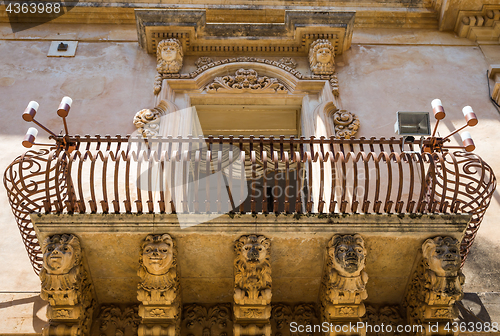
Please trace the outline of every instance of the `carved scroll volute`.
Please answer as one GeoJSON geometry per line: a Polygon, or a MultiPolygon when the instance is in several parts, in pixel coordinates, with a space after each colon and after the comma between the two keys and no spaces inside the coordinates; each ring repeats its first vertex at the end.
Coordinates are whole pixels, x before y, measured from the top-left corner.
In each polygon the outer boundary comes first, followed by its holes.
{"type": "Polygon", "coordinates": [[[140,266],[138,273],[141,280],[138,286],[138,300],[143,303],[139,306],[139,315],[142,319],[142,323],[139,327],[138,332],[139,336],[152,335],[153,330],[158,336],[163,335],[175,336],[179,334],[180,322],[180,310],[179,281],[177,273],[177,266],[176,247],[175,242],[169,234],[160,234],[158,235],[148,235],[144,240],[141,247],[140,266]]]}
{"type": "Polygon", "coordinates": [[[334,47],[329,40],[323,39],[318,39],[311,44],[309,51],[309,61],[311,72],[316,75],[330,75],[334,73],[335,69],[335,63],[334,59],[335,55],[334,47]]]}
{"type": "Polygon", "coordinates": [[[235,244],[235,254],[234,273],[235,277],[234,310],[235,322],[233,331],[235,336],[253,336],[260,335],[271,336],[271,330],[270,318],[271,314],[271,298],[272,294],[271,289],[270,240],[264,236],[250,235],[240,237],[235,244]]]}
{"type": "Polygon", "coordinates": [[[169,111],[174,111],[178,109],[175,105],[164,100],[162,100],[155,108],[151,109],[143,109],[137,112],[134,117],[133,123],[136,127],[138,132],[144,137],[151,137],[160,135],[160,125],[161,117],[169,111]]]}
{"type": "Polygon", "coordinates": [[[363,302],[368,296],[365,287],[368,280],[368,274],[364,271],[365,263],[366,251],[363,238],[358,234],[352,235],[335,235],[329,242],[327,248],[327,266],[320,295],[322,308],[322,313],[324,322],[335,323],[340,324],[359,321],[366,311],[363,302]]]}
{"type": "Polygon", "coordinates": [[[62,335],[73,336],[81,333],[86,334],[90,327],[93,310],[95,303],[93,296],[93,290],[82,263],[82,251],[78,237],[70,234],[48,236],[42,243],[43,268],[40,274],[41,284],[41,298],[49,302],[49,306],[47,310],[47,316],[49,320],[49,325],[43,329],[43,335],[62,335]]]}
{"type": "Polygon", "coordinates": [[[447,323],[458,316],[458,311],[454,304],[463,297],[463,291],[462,286],[464,282],[465,278],[460,269],[461,262],[460,251],[460,242],[456,239],[452,237],[443,237],[439,236],[434,238],[426,240],[422,246],[422,259],[414,273],[413,278],[407,291],[404,306],[407,312],[407,316],[410,323],[418,324],[429,322],[447,323]]]}

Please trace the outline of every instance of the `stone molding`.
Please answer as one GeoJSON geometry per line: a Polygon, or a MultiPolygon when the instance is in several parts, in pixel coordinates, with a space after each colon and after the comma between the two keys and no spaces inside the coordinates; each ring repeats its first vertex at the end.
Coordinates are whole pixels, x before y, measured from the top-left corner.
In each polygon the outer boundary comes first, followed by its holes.
{"type": "Polygon", "coordinates": [[[280,82],[277,78],[272,78],[265,76],[258,76],[257,70],[249,69],[243,69],[243,68],[236,71],[234,76],[230,76],[216,77],[211,84],[207,85],[205,89],[207,93],[216,93],[220,92],[235,93],[253,92],[257,91],[261,93],[287,93],[288,91],[285,85],[280,82]]]}
{"type": "Polygon", "coordinates": [[[403,305],[406,310],[406,316],[409,324],[423,324],[429,322],[434,322],[445,323],[450,322],[458,316],[458,310],[454,305],[456,301],[460,300],[463,296],[463,291],[462,286],[464,282],[465,278],[460,269],[461,262],[460,253],[460,242],[456,238],[439,236],[434,238],[426,240],[422,245],[422,259],[418,264],[408,288],[403,305]]]}
{"type": "Polygon", "coordinates": [[[335,54],[339,55],[350,48],[354,23],[355,11],[317,11],[285,10],[284,24],[263,23],[258,25],[233,23],[206,23],[206,10],[200,9],[193,10],[177,9],[137,9],[135,12],[140,46],[150,53],[154,52],[158,43],[165,38],[177,38],[182,42],[185,55],[198,55],[202,56],[241,53],[254,53],[285,56],[304,56],[308,53],[310,42],[320,38],[331,40],[336,47],[335,54]]]}
{"type": "Polygon", "coordinates": [[[339,88],[337,76],[335,74],[327,75],[304,75],[297,70],[283,63],[276,61],[263,58],[251,57],[238,57],[234,58],[229,58],[211,62],[212,63],[205,64],[198,68],[196,70],[186,74],[171,74],[169,73],[159,74],[155,77],[154,88],[154,94],[157,95],[160,93],[162,86],[162,81],[165,79],[194,79],[204,72],[215,67],[226,64],[243,63],[259,63],[273,66],[283,70],[289,73],[299,80],[325,80],[329,81],[334,96],[338,97],[339,93],[339,88]]]}
{"type": "Polygon", "coordinates": [[[83,266],[83,254],[78,237],[72,234],[57,234],[45,238],[41,245],[43,256],[43,268],[40,273],[41,287],[41,298],[49,302],[49,306],[47,310],[47,316],[50,324],[43,329],[43,336],[59,335],[68,336],[87,335],[90,329],[95,302],[92,285],[86,271],[83,266]]]}
{"type": "Polygon", "coordinates": [[[154,235],[150,234],[144,240],[141,247],[140,267],[138,273],[141,280],[138,285],[137,298],[142,304],[138,307],[138,314],[142,318],[141,323],[138,328],[138,335],[141,336],[156,335],[154,336],[166,335],[170,336],[179,335],[180,329],[180,317],[181,311],[179,280],[177,273],[177,251],[175,242],[169,234],[158,234],[154,235]]]}
{"type": "Polygon", "coordinates": [[[500,44],[500,5],[484,5],[481,11],[460,11],[458,15],[454,30],[457,35],[479,43],[500,44]]]}

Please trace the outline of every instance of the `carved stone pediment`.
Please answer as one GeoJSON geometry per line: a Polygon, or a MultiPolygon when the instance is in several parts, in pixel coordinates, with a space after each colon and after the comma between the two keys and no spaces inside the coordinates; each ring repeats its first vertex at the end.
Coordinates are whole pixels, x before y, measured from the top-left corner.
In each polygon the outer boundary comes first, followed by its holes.
{"type": "Polygon", "coordinates": [[[265,76],[259,76],[255,70],[251,69],[242,69],[237,70],[234,76],[228,76],[216,77],[212,83],[206,86],[206,91],[209,93],[221,92],[236,93],[252,92],[267,93],[287,93],[288,89],[276,78],[272,78],[265,76]]]}

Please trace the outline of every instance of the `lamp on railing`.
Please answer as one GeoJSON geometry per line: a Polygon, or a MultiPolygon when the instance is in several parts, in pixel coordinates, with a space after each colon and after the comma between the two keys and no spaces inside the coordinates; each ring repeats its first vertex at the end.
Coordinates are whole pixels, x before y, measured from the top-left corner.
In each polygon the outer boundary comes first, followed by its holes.
{"type": "MultiPolygon", "coordinates": [[[[44,130],[52,136],[52,137],[57,138],[57,134],[56,134],[36,120],[35,118],[39,105],[36,101],[30,101],[22,116],[23,120],[29,122],[33,122],[44,130]]],[[[72,99],[69,97],[63,97],[63,98],[56,113],[63,119],[64,128],[65,132],[65,138],[67,138],[68,134],[68,129],[66,119],[69,113],[70,107],[71,109],[72,99]]],[[[30,127],[27,132],[23,140],[22,145],[27,148],[31,148],[33,145],[48,146],[53,146],[57,144],[49,144],[35,143],[35,139],[38,133],[37,129],[33,127],[30,127]]],[[[55,142],[65,145],[69,144],[68,139],[63,139],[55,142]]]]}
{"type": "Polygon", "coordinates": [[[431,140],[429,145],[424,146],[424,152],[432,152],[438,150],[453,148],[464,149],[468,152],[472,152],[475,148],[475,146],[471,136],[469,132],[462,132],[460,135],[462,140],[463,146],[444,146],[443,143],[453,135],[467,127],[472,127],[478,124],[478,120],[475,114],[470,106],[465,106],[462,110],[464,117],[466,121],[465,125],[457,129],[446,136],[438,140],[435,136],[440,120],[444,119],[446,115],[444,108],[440,99],[434,99],[431,103],[433,110],[434,116],[437,121],[431,136],[431,140]]]}

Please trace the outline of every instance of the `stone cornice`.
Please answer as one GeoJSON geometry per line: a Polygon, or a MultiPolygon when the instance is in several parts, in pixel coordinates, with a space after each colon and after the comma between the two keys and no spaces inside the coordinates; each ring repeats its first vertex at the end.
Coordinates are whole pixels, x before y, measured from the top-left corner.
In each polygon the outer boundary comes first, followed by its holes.
{"type": "Polygon", "coordinates": [[[316,39],[329,39],[335,47],[335,54],[339,55],[350,48],[354,23],[355,11],[286,11],[284,23],[262,23],[258,24],[234,23],[209,23],[206,19],[206,10],[168,9],[136,9],[136,15],[137,27],[140,45],[150,53],[155,53],[157,44],[164,39],[175,38],[181,41],[185,55],[231,55],[242,53],[246,55],[259,54],[271,55],[276,54],[292,56],[300,55],[304,56],[308,53],[309,45],[316,39]]]}
{"type": "Polygon", "coordinates": [[[484,5],[481,11],[460,11],[454,29],[457,35],[482,44],[500,44],[500,5],[484,5]]]}

